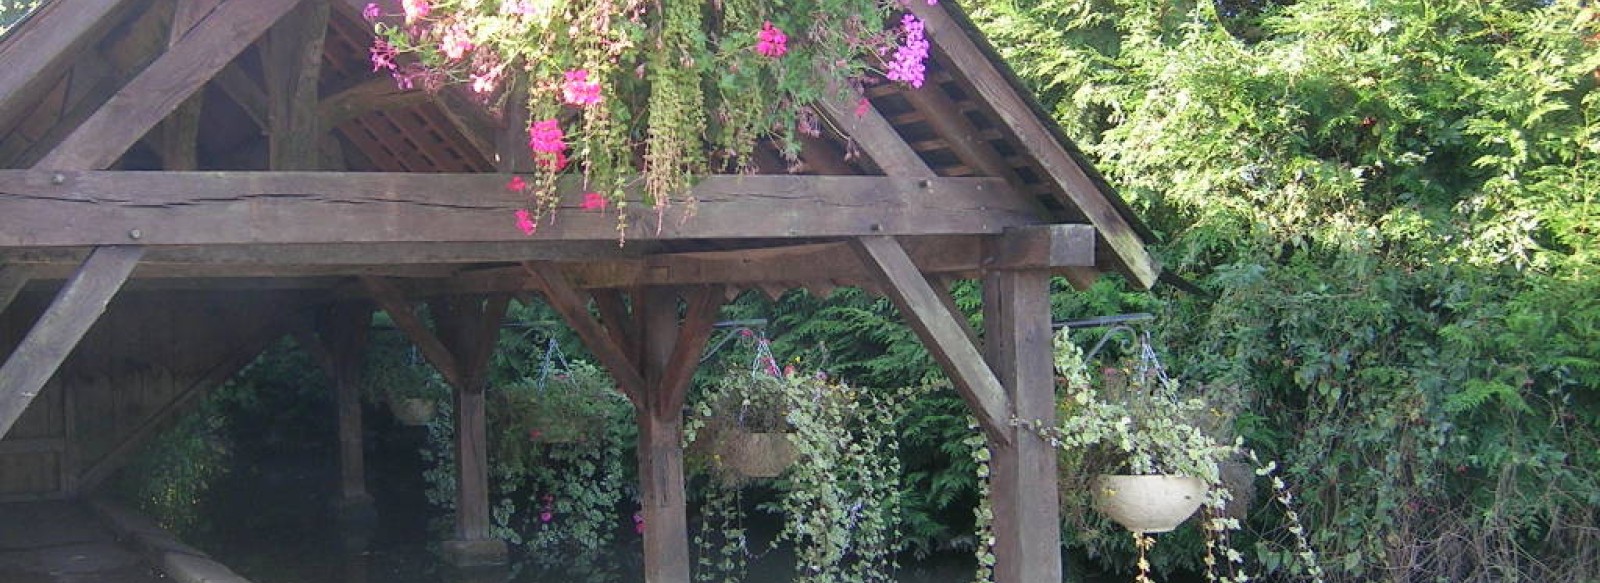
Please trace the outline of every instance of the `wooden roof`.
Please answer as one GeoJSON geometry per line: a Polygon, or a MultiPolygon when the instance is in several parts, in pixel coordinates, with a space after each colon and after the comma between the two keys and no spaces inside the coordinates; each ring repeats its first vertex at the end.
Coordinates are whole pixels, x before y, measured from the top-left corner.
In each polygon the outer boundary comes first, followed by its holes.
{"type": "Polygon", "coordinates": [[[806,140],[798,163],[788,164],[768,146],[758,151],[756,175],[709,177],[697,186],[694,216],[675,208],[658,231],[653,211],[630,216],[627,245],[616,244],[616,216],[568,208],[534,237],[524,237],[507,217],[524,202],[502,188],[505,170],[514,170],[524,121],[479,103],[462,90],[403,91],[369,66],[370,26],[358,14],[366,0],[332,0],[331,14],[320,18],[294,0],[51,0],[0,40],[0,172],[0,263],[29,265],[37,278],[65,277],[94,245],[143,245],[148,250],[134,278],[298,278],[303,285],[331,285],[343,276],[370,274],[436,278],[464,275],[481,287],[516,274],[522,260],[561,260],[588,286],[689,282],[722,278],[729,283],[822,285],[860,283],[835,257],[850,236],[893,235],[901,239],[925,273],[966,274],[985,265],[972,238],[1049,225],[1084,225],[1073,260],[1044,257],[1039,260],[1083,283],[1099,272],[1119,271],[1141,286],[1153,284],[1160,270],[1143,246],[1150,232],[1062,134],[953,2],[909,3],[935,44],[925,88],[886,83],[867,88],[872,110],[858,118],[853,104],[825,103],[826,134],[806,140]],[[311,123],[322,139],[289,141],[295,123],[311,123]],[[320,59],[312,65],[294,51],[320,43],[320,59]]]}

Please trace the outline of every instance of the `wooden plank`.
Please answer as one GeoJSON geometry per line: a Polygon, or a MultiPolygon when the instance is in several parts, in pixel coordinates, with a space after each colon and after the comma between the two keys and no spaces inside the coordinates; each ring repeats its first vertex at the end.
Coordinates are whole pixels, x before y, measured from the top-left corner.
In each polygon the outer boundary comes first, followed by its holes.
{"type": "Polygon", "coordinates": [[[966,78],[976,91],[978,97],[989,104],[1003,123],[1017,136],[1020,148],[1034,157],[1044,171],[1066,193],[1062,203],[1077,207],[1099,231],[1133,282],[1144,288],[1154,284],[1160,272],[1159,266],[1133,228],[1084,169],[1070,155],[1044,121],[1035,116],[1033,109],[995,62],[991,61],[948,11],[955,9],[947,5],[930,5],[920,2],[908,2],[905,8],[923,21],[929,40],[944,57],[950,68],[966,78]]]}
{"type": "Polygon", "coordinates": [[[370,297],[388,314],[398,328],[418,349],[426,360],[443,376],[447,383],[454,387],[463,386],[464,380],[457,356],[420,319],[402,291],[386,278],[362,276],[360,281],[370,297]]]}
{"type": "MultiPolygon", "coordinates": [[[[1056,448],[1032,431],[1007,425],[1004,430],[1013,436],[1009,444],[991,440],[991,497],[994,513],[995,583],[1025,583],[1062,580],[1060,510],[1058,497],[1056,448]]],[[[1019,419],[1054,425],[1056,416],[1049,273],[1041,270],[1025,271],[989,271],[984,282],[986,361],[1004,386],[1013,409],[1008,413],[1019,419]]]]}
{"type": "Polygon", "coordinates": [[[15,265],[0,264],[0,315],[3,315],[10,304],[32,278],[30,269],[26,267],[15,265]]]}
{"type": "Polygon", "coordinates": [[[0,46],[0,81],[0,133],[9,128],[36,105],[39,98],[53,86],[67,66],[81,52],[93,44],[111,26],[123,16],[127,7],[144,3],[125,0],[77,0],[70,2],[59,1],[44,4],[26,25],[8,34],[0,46]]]}
{"type": "Polygon", "coordinates": [[[230,335],[239,341],[214,362],[204,367],[202,373],[157,410],[143,419],[137,427],[117,442],[110,451],[92,463],[79,474],[76,491],[91,492],[131,461],[138,452],[165,429],[168,423],[200,403],[201,398],[255,360],[258,355],[274,342],[306,323],[294,313],[298,306],[291,305],[283,310],[281,317],[267,319],[261,326],[230,335]]]}
{"type": "Polygon", "coordinates": [[[60,437],[52,437],[50,438],[38,438],[12,439],[0,441],[0,455],[14,455],[44,453],[64,453],[67,448],[67,439],[60,437]]]}
{"type": "Polygon", "coordinates": [[[647,386],[638,366],[611,331],[597,323],[588,311],[588,303],[571,283],[569,278],[556,266],[543,262],[527,262],[523,266],[527,273],[533,277],[545,296],[547,304],[555,309],[617,383],[619,389],[638,406],[647,386]]]}
{"type": "Polygon", "coordinates": [[[114,96],[35,167],[54,169],[96,169],[109,167],[133,144],[182,103],[296,4],[300,0],[225,0],[177,43],[114,96]]]}
{"type": "Polygon", "coordinates": [[[138,247],[102,247],[91,254],[77,273],[62,289],[52,303],[0,369],[0,439],[4,436],[103,312],[113,297],[126,281],[144,250],[138,247]]]}
{"type": "MultiPolygon", "coordinates": [[[[512,213],[526,204],[523,194],[506,191],[504,175],[458,174],[238,172],[72,172],[0,171],[0,246],[81,246],[105,244],[192,245],[220,244],[406,242],[617,241],[617,219],[613,214],[582,211],[582,180],[563,181],[560,219],[529,238],[516,228],[512,213]]],[[[1000,179],[788,176],[710,176],[694,186],[695,209],[676,204],[659,217],[654,209],[632,204],[626,217],[627,239],[631,242],[693,238],[804,238],[879,235],[997,234],[1010,227],[1043,224],[1021,197],[1005,195],[1012,189],[1000,179]]]]}
{"type": "Polygon", "coordinates": [[[937,176],[923,159],[912,149],[893,126],[889,124],[870,102],[863,108],[840,97],[836,91],[827,90],[819,101],[822,111],[845,133],[889,176],[924,178],[932,178],[937,176]]]}
{"type": "Polygon", "coordinates": [[[880,283],[927,348],[948,374],[991,439],[1005,443],[1011,441],[1008,430],[1011,406],[1002,386],[957,320],[959,316],[950,312],[901,246],[891,237],[864,237],[856,240],[855,248],[862,262],[875,272],[880,283]]]}
{"type": "Polygon", "coordinates": [[[263,71],[268,97],[269,168],[273,170],[317,170],[320,164],[321,139],[325,131],[318,112],[320,71],[323,60],[323,48],[330,8],[327,0],[302,0],[296,7],[272,26],[264,41],[263,71]]]}

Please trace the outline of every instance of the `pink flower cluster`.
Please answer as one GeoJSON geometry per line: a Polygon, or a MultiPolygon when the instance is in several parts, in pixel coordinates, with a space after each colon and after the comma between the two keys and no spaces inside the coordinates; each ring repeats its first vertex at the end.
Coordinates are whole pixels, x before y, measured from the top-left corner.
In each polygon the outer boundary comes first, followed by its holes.
{"type": "Polygon", "coordinates": [[[757,53],[767,57],[776,58],[783,56],[788,51],[787,44],[787,36],[769,21],[765,21],[761,30],[758,34],[758,41],[755,49],[757,53]]]}
{"type": "Polygon", "coordinates": [[[602,99],[600,82],[589,81],[589,71],[585,69],[577,69],[565,72],[565,81],[562,88],[564,101],[568,104],[582,107],[600,103],[602,99]]]}
{"type": "Polygon", "coordinates": [[[890,80],[904,82],[918,89],[924,84],[926,70],[925,61],[929,55],[930,43],[926,40],[924,23],[911,14],[906,14],[901,21],[905,36],[905,43],[896,49],[893,62],[889,64],[886,76],[890,80]]]}
{"type": "Polygon", "coordinates": [[[535,122],[530,128],[530,140],[528,146],[533,152],[535,163],[541,167],[554,171],[558,171],[566,166],[567,160],[565,152],[567,148],[565,137],[557,119],[546,119],[535,122]]]}
{"type": "Polygon", "coordinates": [[[441,52],[448,58],[452,60],[459,60],[474,48],[469,32],[464,24],[457,22],[447,27],[440,44],[441,52]]]}
{"type": "Polygon", "coordinates": [[[427,17],[431,11],[431,5],[429,0],[402,0],[402,6],[405,16],[405,21],[408,25],[413,24],[418,20],[427,17]]]}
{"type": "Polygon", "coordinates": [[[380,7],[375,3],[369,3],[365,5],[362,14],[363,18],[368,21],[371,22],[377,21],[382,15],[380,7]]]}

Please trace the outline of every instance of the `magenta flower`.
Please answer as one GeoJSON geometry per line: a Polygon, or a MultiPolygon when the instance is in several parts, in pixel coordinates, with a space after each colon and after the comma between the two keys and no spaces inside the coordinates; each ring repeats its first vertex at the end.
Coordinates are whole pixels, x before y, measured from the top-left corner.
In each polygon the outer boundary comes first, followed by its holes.
{"type": "Polygon", "coordinates": [[[459,60],[474,48],[465,25],[458,22],[453,24],[445,31],[440,46],[441,52],[448,58],[452,60],[459,60]]]}
{"type": "Polygon", "coordinates": [[[634,524],[635,532],[642,535],[645,531],[645,519],[640,511],[633,514],[632,520],[634,524]]]}
{"type": "Polygon", "coordinates": [[[397,50],[383,39],[376,39],[369,51],[374,73],[375,72],[385,69],[392,71],[398,69],[395,60],[397,54],[397,50]]]}
{"type": "Polygon", "coordinates": [[[901,22],[905,33],[905,43],[896,49],[894,59],[888,66],[886,77],[891,80],[907,83],[915,88],[919,88],[924,84],[926,70],[925,61],[929,55],[930,43],[926,40],[924,23],[911,14],[906,14],[901,22]]]}
{"type": "Polygon", "coordinates": [[[755,49],[757,53],[767,57],[776,58],[783,56],[788,50],[787,45],[787,36],[769,21],[765,21],[761,30],[758,34],[758,41],[755,49]]]}
{"type": "Polygon", "coordinates": [[[866,98],[864,97],[859,100],[853,114],[858,118],[863,118],[871,109],[871,102],[866,98]]]}
{"type": "MultiPolygon", "coordinates": [[[[531,236],[536,232],[537,226],[531,218],[530,212],[525,209],[519,209],[515,211],[516,225],[525,235],[531,236]]],[[[530,433],[530,439],[538,439],[538,431],[533,429],[530,433]]]]}
{"type": "Polygon", "coordinates": [[[584,194],[584,199],[581,206],[584,210],[605,210],[607,206],[608,202],[604,196],[597,192],[588,192],[584,194]]]}
{"type": "Polygon", "coordinates": [[[562,90],[565,103],[581,107],[600,103],[602,99],[600,83],[589,81],[589,71],[585,69],[577,69],[565,72],[565,80],[562,90]]]}
{"type": "Polygon", "coordinates": [[[508,190],[515,192],[521,192],[528,186],[521,176],[513,176],[504,187],[508,190]]]}
{"type": "Polygon", "coordinates": [[[370,22],[378,20],[381,16],[381,11],[379,6],[375,3],[367,3],[362,12],[362,15],[364,19],[370,22]]]}
{"type": "Polygon", "coordinates": [[[530,135],[529,148],[536,152],[547,153],[562,153],[567,147],[564,141],[564,134],[557,119],[546,119],[534,122],[530,127],[530,135]]]}
{"type": "Polygon", "coordinates": [[[412,24],[419,19],[427,17],[431,11],[431,5],[429,0],[402,0],[402,5],[405,15],[405,21],[408,25],[412,24]]]}

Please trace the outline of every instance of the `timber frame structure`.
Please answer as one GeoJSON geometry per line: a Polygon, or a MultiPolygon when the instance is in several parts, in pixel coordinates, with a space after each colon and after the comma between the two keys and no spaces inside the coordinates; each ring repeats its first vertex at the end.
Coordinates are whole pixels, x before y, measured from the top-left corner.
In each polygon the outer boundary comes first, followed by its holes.
{"type": "Polygon", "coordinates": [[[559,221],[525,237],[509,217],[526,202],[503,188],[508,173],[526,169],[525,114],[513,106],[495,112],[452,87],[433,94],[402,90],[367,66],[370,26],[359,17],[366,0],[50,0],[0,40],[0,374],[0,499],[75,497],[94,489],[179,412],[250,361],[270,341],[292,333],[332,375],[340,403],[341,501],[356,508],[368,500],[361,465],[360,357],[373,309],[384,309],[455,389],[460,488],[451,554],[460,564],[504,561],[505,545],[489,537],[484,431],[486,368],[507,302],[538,294],[558,311],[633,402],[637,413],[647,581],[663,583],[690,580],[680,433],[684,396],[721,304],[740,293],[859,286],[892,299],[966,399],[993,447],[997,580],[1006,583],[1061,581],[1055,450],[1010,423],[1013,418],[1054,420],[1049,281],[1056,274],[1083,288],[1108,271],[1149,287],[1160,272],[1144,245],[1151,235],[1042,111],[953,2],[909,2],[934,47],[926,87],[870,86],[862,114],[853,102],[823,102],[824,135],[807,138],[797,163],[762,145],[752,174],[704,177],[693,193],[699,202],[692,218],[673,208],[658,232],[653,210],[628,211],[626,245],[618,246],[616,215],[580,210],[578,185],[569,183],[559,221]],[[983,280],[984,330],[971,330],[949,299],[948,283],[960,277],[983,280]],[[432,326],[414,309],[429,304],[432,326]]]}

